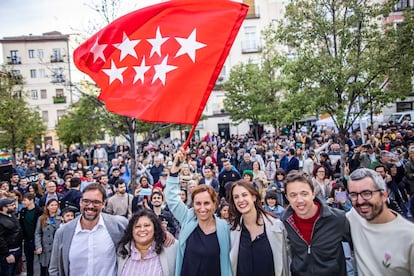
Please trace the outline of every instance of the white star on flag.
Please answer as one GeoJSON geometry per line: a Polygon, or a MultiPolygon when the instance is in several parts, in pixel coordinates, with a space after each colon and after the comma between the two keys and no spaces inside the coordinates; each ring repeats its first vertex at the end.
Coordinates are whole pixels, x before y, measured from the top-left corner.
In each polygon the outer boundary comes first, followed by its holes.
{"type": "Polygon", "coordinates": [[[133,66],[134,69],[136,73],[133,83],[135,84],[138,80],[141,80],[142,83],[144,83],[144,74],[152,67],[150,66],[146,66],[145,63],[145,57],[143,57],[142,61],[140,66],[133,66]]]}
{"type": "Polygon", "coordinates": [[[156,32],[156,37],[153,39],[147,39],[147,40],[152,46],[150,57],[152,57],[155,52],[158,53],[159,56],[161,56],[161,47],[164,42],[170,38],[166,37],[162,37],[161,32],[160,34],[160,29],[158,26],[156,32]]]}
{"type": "Polygon", "coordinates": [[[152,82],[153,84],[158,78],[165,86],[166,73],[167,73],[178,68],[178,67],[170,65],[167,64],[168,56],[168,54],[162,61],[160,64],[156,65],[154,65],[155,73],[152,82]]]}
{"type": "Polygon", "coordinates": [[[129,67],[123,67],[117,68],[113,60],[111,62],[111,68],[109,69],[103,69],[104,73],[108,75],[110,79],[109,81],[109,85],[110,84],[117,79],[120,80],[121,83],[123,83],[123,78],[122,73],[129,67]]]}
{"type": "Polygon", "coordinates": [[[99,44],[98,41],[98,36],[95,42],[95,43],[90,50],[91,54],[92,52],[94,56],[94,58],[93,62],[97,62],[96,61],[99,57],[105,62],[106,62],[106,58],[103,52],[106,49],[107,45],[108,44],[99,44]]]}
{"type": "Polygon", "coordinates": [[[196,41],[196,29],[194,29],[190,35],[186,38],[181,38],[177,37],[175,38],[181,46],[181,47],[178,52],[177,51],[176,57],[186,54],[190,57],[193,62],[195,62],[195,51],[199,49],[207,46],[208,45],[196,41]]]}
{"type": "Polygon", "coordinates": [[[112,44],[121,51],[120,60],[121,62],[128,54],[136,58],[137,58],[137,55],[135,49],[134,49],[136,46],[141,40],[129,40],[128,36],[124,33],[123,34],[123,39],[122,43],[116,44],[112,44]]]}

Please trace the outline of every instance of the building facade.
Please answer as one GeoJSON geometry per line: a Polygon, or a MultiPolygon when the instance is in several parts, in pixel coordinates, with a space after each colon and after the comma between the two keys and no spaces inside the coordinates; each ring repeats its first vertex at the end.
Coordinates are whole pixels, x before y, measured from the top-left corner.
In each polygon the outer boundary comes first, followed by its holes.
{"type": "MultiPolygon", "coordinates": [[[[261,32],[265,29],[272,23],[284,18],[286,1],[278,0],[236,0],[249,5],[248,13],[240,29],[218,79],[217,84],[210,97],[203,114],[205,119],[200,122],[197,129],[200,137],[204,137],[208,132],[218,134],[224,137],[229,137],[233,134],[244,134],[250,130],[250,122],[243,122],[239,124],[233,123],[224,106],[225,92],[220,89],[220,85],[226,81],[230,74],[231,68],[241,63],[248,63],[249,61],[255,63],[260,63],[260,56],[264,41],[261,32]]],[[[284,53],[288,54],[287,48],[281,46],[279,50],[284,53]]],[[[172,137],[178,137],[179,133],[172,133],[172,137]]]]}
{"type": "Polygon", "coordinates": [[[0,40],[3,50],[3,60],[8,69],[16,76],[22,77],[24,84],[24,96],[29,106],[38,110],[48,129],[42,138],[43,145],[42,146],[46,148],[50,147],[59,148],[58,138],[55,129],[58,121],[72,102],[72,92],[69,84],[71,83],[70,66],[69,35],[63,35],[59,32],[54,31],[38,35],[34,35],[10,37],[5,37],[0,40]]]}
{"type": "MultiPolygon", "coordinates": [[[[411,91],[411,94],[403,100],[398,100],[394,103],[388,104],[383,110],[384,118],[387,119],[392,113],[397,112],[411,111],[414,110],[414,91],[411,91]]],[[[414,8],[414,0],[400,0],[395,4],[394,11],[388,17],[384,19],[384,23],[388,24],[390,23],[394,24],[394,28],[398,28],[399,23],[400,23],[404,20],[403,14],[403,10],[407,8],[413,10],[414,8]]],[[[413,88],[414,86],[414,75],[412,78],[413,88]]]]}

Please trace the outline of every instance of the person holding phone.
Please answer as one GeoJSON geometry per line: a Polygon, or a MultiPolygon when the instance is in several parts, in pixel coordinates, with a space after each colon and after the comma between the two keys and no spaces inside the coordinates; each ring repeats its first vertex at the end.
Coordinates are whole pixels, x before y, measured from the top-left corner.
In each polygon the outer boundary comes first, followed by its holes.
{"type": "Polygon", "coordinates": [[[350,211],[352,207],[352,204],[348,197],[346,190],[343,184],[339,183],[338,183],[333,186],[329,197],[327,200],[327,205],[331,206],[331,207],[340,209],[345,211],[346,212],[350,211]]]}

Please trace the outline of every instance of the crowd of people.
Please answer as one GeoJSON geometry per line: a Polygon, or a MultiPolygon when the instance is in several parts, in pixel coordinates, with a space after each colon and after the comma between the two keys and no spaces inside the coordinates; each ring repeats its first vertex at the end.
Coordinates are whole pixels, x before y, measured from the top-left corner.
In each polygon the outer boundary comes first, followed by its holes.
{"type": "Polygon", "coordinates": [[[388,125],[363,133],[355,130],[342,140],[339,135],[327,131],[311,133],[305,129],[298,131],[284,129],[278,133],[264,132],[258,140],[250,133],[225,138],[208,134],[200,140],[193,141],[187,149],[183,149],[179,140],[175,139],[168,143],[149,143],[139,148],[136,160],[136,168],[132,168],[130,148],[126,145],[117,146],[111,142],[82,151],[73,146],[58,152],[51,148],[43,150],[36,156],[29,152],[16,161],[9,180],[0,183],[0,275],[13,275],[22,271],[22,255],[26,264],[27,275],[33,275],[33,265],[37,255],[42,275],[313,275],[414,275],[414,225],[408,220],[414,213],[414,133],[410,127],[388,125]],[[388,237],[393,237],[393,244],[388,243],[388,237]]]}

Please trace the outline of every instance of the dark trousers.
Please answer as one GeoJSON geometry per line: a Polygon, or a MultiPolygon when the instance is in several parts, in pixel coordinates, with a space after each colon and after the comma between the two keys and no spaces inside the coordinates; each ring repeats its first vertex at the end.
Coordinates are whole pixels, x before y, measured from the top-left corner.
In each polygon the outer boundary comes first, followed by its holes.
{"type": "Polygon", "coordinates": [[[412,196],[411,194],[410,203],[410,211],[413,218],[414,216],[414,193],[412,196]]]}
{"type": "Polygon", "coordinates": [[[1,257],[0,264],[0,275],[3,276],[14,276],[18,266],[20,258],[22,257],[22,252],[21,247],[20,249],[10,252],[10,254],[14,255],[15,259],[15,262],[10,264],[6,262],[6,257],[1,257]]]}
{"type": "Polygon", "coordinates": [[[26,241],[25,239],[24,244],[24,252],[26,260],[26,262],[27,276],[33,276],[34,262],[34,249],[35,251],[34,244],[34,240],[30,240],[26,241]]]}

